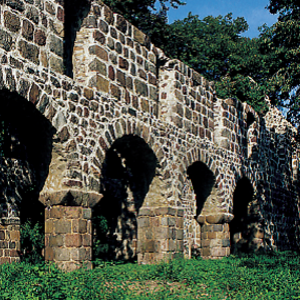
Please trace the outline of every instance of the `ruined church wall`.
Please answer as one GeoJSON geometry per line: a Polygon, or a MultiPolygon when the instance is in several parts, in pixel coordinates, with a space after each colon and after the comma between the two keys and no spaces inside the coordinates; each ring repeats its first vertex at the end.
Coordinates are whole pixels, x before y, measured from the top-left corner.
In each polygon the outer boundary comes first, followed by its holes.
{"type": "MultiPolygon", "coordinates": [[[[150,239],[145,246],[150,253],[158,252],[173,253],[177,247],[187,255],[191,254],[193,247],[198,248],[203,256],[221,257],[230,254],[229,223],[233,216],[233,197],[238,181],[246,176],[253,186],[256,199],[251,207],[259,217],[257,229],[266,228],[271,245],[286,244],[294,233],[287,234],[291,225],[295,227],[298,211],[295,184],[297,178],[298,158],[290,146],[292,127],[272,108],[263,119],[249,105],[230,99],[217,99],[212,84],[178,60],[170,60],[150,42],[147,36],[126,21],[123,17],[113,13],[99,1],[92,2],[76,34],[73,51],[73,79],[63,74],[66,70],[64,63],[64,23],[63,1],[7,1],[1,6],[0,53],[0,89],[16,93],[33,106],[51,123],[54,129],[52,157],[47,178],[40,194],[40,200],[47,206],[63,204],[93,206],[101,199],[101,177],[106,154],[116,140],[124,136],[135,135],[143,139],[153,151],[158,162],[154,179],[141,211],[150,222],[168,227],[168,243],[164,243],[161,235],[156,242],[150,239]],[[187,175],[188,167],[198,161],[203,162],[215,176],[214,193],[205,204],[201,213],[197,217],[197,205],[195,189],[187,175]],[[175,215],[183,219],[174,227],[158,223],[167,221],[161,216],[148,216],[147,206],[176,208],[180,213],[170,214],[168,222],[174,224],[175,215]]],[[[258,231],[257,242],[263,244],[267,238],[258,231]]],[[[141,237],[146,233],[140,230],[141,237]]]]}

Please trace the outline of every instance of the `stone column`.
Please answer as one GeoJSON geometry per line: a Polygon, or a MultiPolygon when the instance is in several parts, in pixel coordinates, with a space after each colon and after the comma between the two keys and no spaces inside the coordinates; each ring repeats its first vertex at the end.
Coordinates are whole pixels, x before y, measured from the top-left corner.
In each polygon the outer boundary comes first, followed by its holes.
{"type": "Polygon", "coordinates": [[[20,218],[2,218],[0,225],[0,264],[7,263],[16,262],[20,261],[20,218]]]}
{"type": "Polygon", "coordinates": [[[92,236],[91,213],[91,209],[75,206],[66,206],[58,205],[45,209],[45,259],[56,262],[59,267],[64,270],[69,271],[75,270],[83,264],[90,268],[91,268],[92,253],[92,236]]]}
{"type": "Polygon", "coordinates": [[[78,190],[70,190],[58,191],[41,195],[39,200],[46,206],[45,211],[45,259],[56,262],[59,267],[67,271],[71,271],[85,265],[91,269],[92,251],[92,227],[91,216],[92,218],[91,208],[97,204],[102,199],[103,195],[92,192],[85,192],[78,190]]]}
{"type": "Polygon", "coordinates": [[[201,256],[204,257],[215,258],[229,256],[230,254],[230,239],[229,222],[233,219],[233,215],[226,213],[220,213],[220,214],[204,216],[205,215],[199,215],[197,219],[201,226],[201,256]]]}
{"type": "Polygon", "coordinates": [[[152,207],[150,208],[143,208],[139,211],[138,222],[138,262],[144,264],[157,262],[166,259],[166,260],[174,258],[176,256],[183,256],[183,209],[179,208],[160,207],[158,208],[152,207]]]}

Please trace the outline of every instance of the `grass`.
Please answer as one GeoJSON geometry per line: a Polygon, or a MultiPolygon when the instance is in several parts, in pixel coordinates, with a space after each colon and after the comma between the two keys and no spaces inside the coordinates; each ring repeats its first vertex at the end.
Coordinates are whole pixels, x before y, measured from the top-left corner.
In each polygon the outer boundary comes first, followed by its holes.
{"type": "Polygon", "coordinates": [[[156,265],[119,264],[99,262],[93,270],[79,270],[69,273],[65,273],[59,270],[52,264],[45,264],[33,265],[25,263],[0,265],[0,299],[20,300],[25,299],[62,299],[66,300],[73,299],[116,299],[121,300],[186,299],[300,299],[300,256],[287,252],[264,255],[236,257],[232,256],[218,260],[176,260],[156,265]]]}

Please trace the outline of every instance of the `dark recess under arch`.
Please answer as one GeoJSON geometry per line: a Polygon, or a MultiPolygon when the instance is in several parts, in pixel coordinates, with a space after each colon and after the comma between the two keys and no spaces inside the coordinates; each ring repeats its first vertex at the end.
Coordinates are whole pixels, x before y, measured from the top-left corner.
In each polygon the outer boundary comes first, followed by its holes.
{"type": "Polygon", "coordinates": [[[153,151],[142,138],[134,135],[127,135],[116,140],[108,151],[102,168],[101,187],[101,192],[104,196],[99,205],[94,210],[94,216],[103,216],[107,221],[108,231],[100,233],[101,227],[95,234],[95,242],[98,239],[110,249],[105,253],[99,254],[104,258],[131,261],[136,259],[136,245],[132,244],[136,240],[137,234],[137,215],[149,190],[150,185],[154,177],[157,164],[157,159],[153,151]]]}

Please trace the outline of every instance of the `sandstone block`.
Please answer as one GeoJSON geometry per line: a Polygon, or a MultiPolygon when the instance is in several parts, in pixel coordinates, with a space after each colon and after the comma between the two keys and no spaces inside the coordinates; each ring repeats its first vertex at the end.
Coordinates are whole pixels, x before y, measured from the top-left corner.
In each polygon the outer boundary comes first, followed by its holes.
{"type": "Polygon", "coordinates": [[[35,43],[39,45],[40,46],[42,46],[46,45],[46,38],[47,40],[45,32],[43,30],[37,29],[35,33],[34,38],[35,43]]]}
{"type": "Polygon", "coordinates": [[[61,219],[63,220],[58,220],[54,223],[55,233],[58,234],[64,234],[71,233],[71,221],[69,220],[65,220],[61,219]]]}
{"type": "Polygon", "coordinates": [[[75,233],[79,233],[84,234],[88,233],[88,224],[86,220],[79,219],[81,220],[73,220],[72,223],[72,232],[75,233]]]}
{"type": "Polygon", "coordinates": [[[40,63],[39,62],[39,48],[36,46],[25,41],[21,40],[18,45],[19,50],[23,58],[27,59],[31,61],[36,64],[40,63]]]}
{"type": "Polygon", "coordinates": [[[127,22],[123,16],[119,15],[117,15],[116,26],[121,32],[125,34],[127,30],[127,22]]]}
{"type": "Polygon", "coordinates": [[[94,87],[98,90],[107,93],[109,92],[109,81],[103,77],[99,75],[95,75],[90,79],[89,84],[90,87],[94,87]]]}
{"type": "Polygon", "coordinates": [[[98,59],[96,57],[89,65],[89,70],[91,71],[95,71],[105,76],[107,75],[107,69],[105,64],[98,59]]]}
{"type": "Polygon", "coordinates": [[[63,246],[64,244],[64,239],[62,235],[55,235],[57,236],[50,235],[49,238],[49,242],[48,246],[52,247],[56,247],[63,246]]]}
{"type": "Polygon", "coordinates": [[[7,51],[10,51],[12,43],[12,38],[10,34],[5,31],[1,29],[0,30],[0,47],[7,51]]]}
{"type": "Polygon", "coordinates": [[[97,45],[93,45],[89,47],[89,52],[91,55],[95,55],[99,58],[105,61],[108,61],[108,54],[106,50],[97,45]]]}
{"type": "Polygon", "coordinates": [[[50,208],[50,216],[51,218],[60,219],[63,217],[64,209],[64,207],[60,206],[54,206],[50,208]]]}
{"type": "Polygon", "coordinates": [[[54,256],[54,260],[57,261],[69,261],[70,259],[70,250],[66,248],[54,247],[53,248],[54,256]]]}
{"type": "Polygon", "coordinates": [[[65,237],[65,246],[68,247],[78,247],[82,246],[82,238],[81,234],[67,234],[65,237]]]}
{"type": "Polygon", "coordinates": [[[126,85],[126,74],[122,72],[119,70],[117,70],[117,80],[121,85],[125,87],[126,85]]]}
{"type": "Polygon", "coordinates": [[[22,29],[22,33],[23,37],[29,41],[32,41],[33,39],[34,26],[30,21],[26,20],[24,20],[23,23],[22,29]]]}
{"type": "Polygon", "coordinates": [[[141,96],[147,97],[148,95],[148,88],[147,84],[137,79],[135,79],[134,82],[135,90],[136,94],[137,94],[141,96]]]}
{"type": "Polygon", "coordinates": [[[26,17],[30,20],[34,22],[36,24],[40,23],[39,22],[39,12],[37,8],[33,6],[29,6],[27,10],[26,17]]]}
{"type": "Polygon", "coordinates": [[[50,51],[61,57],[63,57],[63,40],[60,38],[54,35],[51,35],[50,38],[50,51]]]}
{"type": "Polygon", "coordinates": [[[4,14],[4,23],[5,27],[7,27],[10,31],[14,32],[18,32],[20,30],[21,26],[20,18],[15,14],[12,13],[8,11],[5,11],[4,14]]]}

